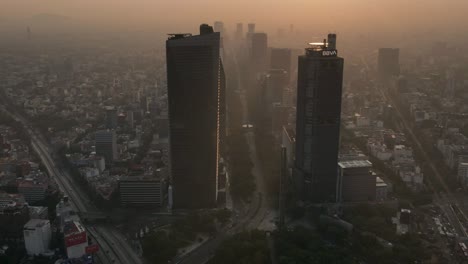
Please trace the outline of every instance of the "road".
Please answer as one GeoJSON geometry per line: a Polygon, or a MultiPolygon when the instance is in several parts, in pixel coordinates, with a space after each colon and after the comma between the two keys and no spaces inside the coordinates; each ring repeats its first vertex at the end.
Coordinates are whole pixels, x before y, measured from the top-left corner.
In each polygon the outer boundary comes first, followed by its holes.
{"type": "MultiPolygon", "coordinates": [[[[31,145],[33,149],[37,154],[46,168],[50,177],[56,181],[61,191],[70,198],[70,201],[73,208],[77,213],[83,213],[100,211],[95,206],[90,203],[85,191],[80,189],[79,185],[68,172],[60,168],[51,155],[52,151],[45,142],[45,140],[38,132],[33,129],[28,120],[17,113],[4,107],[0,108],[14,119],[22,124],[25,130],[31,138],[31,145]]],[[[131,249],[128,244],[123,242],[112,247],[117,251],[110,251],[106,254],[102,251],[98,251],[97,256],[103,263],[114,263],[112,262],[119,259],[124,255],[114,253],[119,252],[129,256],[130,261],[121,262],[127,264],[138,264],[142,263],[140,258],[131,249]]],[[[90,236],[96,240],[101,248],[105,249],[107,246],[106,238],[96,239],[92,233],[88,232],[90,236]]],[[[120,232],[114,228],[108,228],[104,230],[99,230],[107,237],[109,237],[113,234],[120,232]]],[[[4,105],[8,105],[10,103],[5,100],[3,100],[4,105]]]]}
{"type": "MultiPolygon", "coordinates": [[[[255,229],[259,227],[265,218],[268,212],[273,209],[268,208],[267,197],[267,193],[264,174],[261,163],[259,159],[256,144],[254,130],[251,130],[244,134],[249,147],[250,157],[253,165],[252,174],[255,179],[257,194],[253,196],[252,203],[250,207],[256,210],[246,216],[249,220],[248,229],[255,229]]],[[[249,114],[248,104],[245,95],[247,94],[245,82],[244,78],[242,78],[240,68],[238,61],[237,54],[231,52],[235,66],[237,83],[242,107],[242,118],[244,124],[251,123],[252,118],[249,114]]]]}

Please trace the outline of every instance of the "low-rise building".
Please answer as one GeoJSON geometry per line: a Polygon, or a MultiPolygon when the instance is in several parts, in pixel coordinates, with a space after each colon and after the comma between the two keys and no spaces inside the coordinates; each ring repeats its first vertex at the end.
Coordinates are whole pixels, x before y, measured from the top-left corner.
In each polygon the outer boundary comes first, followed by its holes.
{"type": "Polygon", "coordinates": [[[7,243],[22,244],[23,238],[24,240],[23,231],[24,226],[29,220],[29,210],[26,202],[21,194],[10,194],[0,191],[0,243],[7,243]]]}
{"type": "Polygon", "coordinates": [[[49,247],[51,239],[51,228],[49,220],[39,219],[31,219],[25,224],[23,231],[26,250],[28,255],[39,255],[44,253],[49,250],[49,247]]]}
{"type": "Polygon", "coordinates": [[[88,245],[87,235],[85,230],[81,223],[77,221],[70,221],[65,223],[64,230],[64,236],[65,246],[68,258],[73,259],[82,257],[86,252],[86,248],[88,245]]]}
{"type": "Polygon", "coordinates": [[[376,192],[376,178],[370,170],[372,166],[372,163],[366,160],[356,160],[354,161],[342,161],[338,163],[337,198],[337,202],[362,202],[375,200],[376,192]]]}
{"type": "Polygon", "coordinates": [[[376,179],[376,201],[383,201],[387,199],[388,191],[388,186],[385,182],[384,180],[377,176],[376,179]]]}
{"type": "Polygon", "coordinates": [[[164,200],[165,190],[166,185],[164,181],[160,179],[154,178],[150,178],[142,176],[134,176],[132,177],[125,177],[119,181],[119,187],[120,199],[122,206],[128,207],[135,206],[147,206],[158,207],[162,206],[164,200]]]}

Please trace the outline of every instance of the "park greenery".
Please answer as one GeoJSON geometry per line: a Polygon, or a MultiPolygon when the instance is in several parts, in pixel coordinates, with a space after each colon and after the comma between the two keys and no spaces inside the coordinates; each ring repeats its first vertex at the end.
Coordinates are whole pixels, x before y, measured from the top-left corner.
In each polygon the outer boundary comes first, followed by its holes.
{"type": "Polygon", "coordinates": [[[322,224],[315,230],[300,226],[287,230],[282,230],[275,233],[276,250],[279,264],[295,264],[334,263],[338,264],[377,263],[389,264],[394,263],[420,263],[421,260],[425,260],[431,256],[430,252],[423,246],[423,242],[415,235],[410,234],[396,237],[392,243],[392,247],[386,246],[379,242],[378,238],[371,233],[357,230],[349,233],[337,226],[322,224]]]}
{"type": "Polygon", "coordinates": [[[271,263],[269,250],[265,231],[253,230],[251,231],[245,231],[237,234],[224,241],[216,250],[215,255],[209,263],[210,264],[267,264],[271,263]]]}
{"type": "Polygon", "coordinates": [[[144,237],[142,242],[143,254],[148,263],[154,264],[167,263],[176,256],[181,249],[201,239],[200,235],[208,235],[213,236],[217,229],[227,223],[231,216],[231,211],[224,209],[217,209],[197,212],[193,212],[169,225],[160,229],[154,230],[144,237]]]}

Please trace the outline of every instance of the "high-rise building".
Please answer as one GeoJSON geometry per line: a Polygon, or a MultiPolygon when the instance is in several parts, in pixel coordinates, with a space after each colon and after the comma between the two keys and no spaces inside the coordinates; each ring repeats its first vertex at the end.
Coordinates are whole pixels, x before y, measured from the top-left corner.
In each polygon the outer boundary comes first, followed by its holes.
{"type": "MultiPolygon", "coordinates": [[[[273,120],[278,117],[277,121],[283,118],[274,115],[279,113],[273,110],[280,110],[282,104],[284,89],[285,91],[288,81],[287,76],[288,78],[287,72],[281,69],[273,69],[259,76],[259,88],[256,92],[255,96],[256,102],[254,106],[254,111],[256,114],[254,117],[256,124],[265,127],[273,127],[273,120]]],[[[276,128],[278,128],[278,133],[282,126],[276,128]]],[[[281,115],[282,117],[285,115],[281,115]]]]}
{"type": "Polygon", "coordinates": [[[289,74],[290,74],[291,68],[291,50],[286,48],[272,48],[271,50],[270,63],[270,68],[273,69],[280,69],[284,70],[289,74]]]}
{"type": "Polygon", "coordinates": [[[255,32],[255,24],[253,23],[249,23],[248,25],[247,23],[247,28],[246,39],[245,37],[246,43],[247,51],[249,54],[249,56],[251,51],[252,45],[252,37],[255,32]]]}
{"type": "Polygon", "coordinates": [[[242,39],[243,35],[243,24],[241,23],[237,23],[236,26],[236,30],[235,37],[237,41],[238,39],[238,41],[242,39]]]}
{"type": "Polygon", "coordinates": [[[217,198],[217,191],[218,170],[222,138],[223,124],[222,119],[225,114],[224,97],[224,75],[220,53],[220,34],[204,23],[200,28],[200,35],[182,34],[171,34],[166,42],[168,98],[169,106],[170,150],[174,208],[199,208],[216,206],[217,198]]]}
{"type": "Polygon", "coordinates": [[[263,75],[261,100],[263,101],[267,111],[271,111],[273,103],[282,103],[284,90],[285,90],[288,83],[288,74],[286,70],[280,69],[271,69],[267,73],[263,75]]]}
{"type": "Polygon", "coordinates": [[[95,146],[96,154],[104,157],[105,159],[106,164],[110,164],[113,161],[118,158],[117,147],[116,135],[115,131],[111,130],[102,130],[95,132],[95,146]]]}
{"type": "Polygon", "coordinates": [[[305,50],[306,54],[299,57],[298,70],[297,93],[296,136],[296,153],[294,182],[299,198],[312,202],[336,202],[337,165],[339,144],[340,120],[343,73],[343,59],[337,56],[336,43],[336,34],[329,34],[324,43],[310,43],[310,47],[305,50]]]}
{"type": "Polygon", "coordinates": [[[248,33],[252,34],[255,33],[255,23],[249,23],[248,26],[248,33]]]}
{"type": "Polygon", "coordinates": [[[214,27],[214,32],[218,32],[221,33],[222,36],[224,33],[225,28],[224,27],[224,23],[221,21],[215,21],[214,24],[213,29],[214,27]]]}
{"type": "Polygon", "coordinates": [[[224,47],[223,43],[226,36],[225,30],[224,23],[220,21],[215,21],[214,24],[214,32],[219,32],[220,34],[220,55],[223,60],[224,56],[224,47]]]}
{"type": "Polygon", "coordinates": [[[266,70],[267,61],[268,55],[268,51],[267,34],[265,33],[253,33],[251,37],[251,42],[250,55],[251,61],[255,71],[257,72],[261,72],[266,70]]]}
{"type": "Polygon", "coordinates": [[[51,228],[49,220],[37,219],[30,219],[25,225],[23,231],[26,250],[28,255],[39,255],[44,253],[49,250],[49,247],[51,239],[51,228]]]}
{"type": "Polygon", "coordinates": [[[114,108],[116,107],[106,107],[106,128],[109,129],[115,129],[117,126],[117,118],[118,120],[117,114],[117,110],[114,108]]]}
{"type": "Polygon", "coordinates": [[[370,170],[373,164],[367,160],[352,160],[350,161],[342,161],[338,163],[338,171],[337,198],[337,202],[366,202],[375,200],[376,196],[376,177],[370,170]]]}
{"type": "Polygon", "coordinates": [[[399,49],[397,48],[381,48],[379,49],[378,58],[378,71],[379,79],[382,80],[386,80],[389,78],[398,76],[400,74],[399,55],[399,49]]]}

